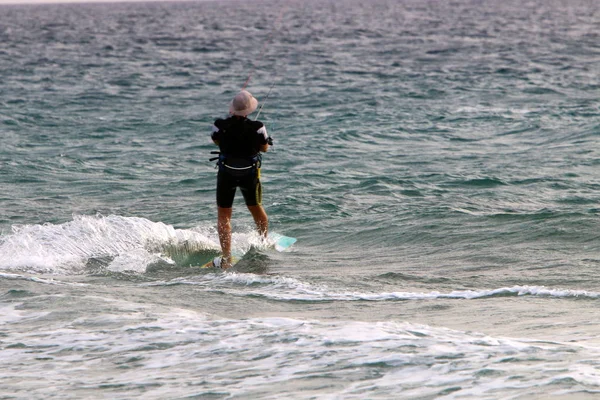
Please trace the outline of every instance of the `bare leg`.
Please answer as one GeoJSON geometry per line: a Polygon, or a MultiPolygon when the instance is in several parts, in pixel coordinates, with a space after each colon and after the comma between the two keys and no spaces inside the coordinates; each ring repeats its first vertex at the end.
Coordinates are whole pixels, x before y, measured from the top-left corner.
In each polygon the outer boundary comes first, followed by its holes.
{"type": "Polygon", "coordinates": [[[248,208],[251,213],[256,225],[258,231],[260,235],[264,238],[266,238],[268,233],[268,217],[264,209],[261,205],[256,205],[254,206],[248,206],[248,208]]]}
{"type": "Polygon", "coordinates": [[[226,208],[218,207],[218,230],[219,238],[223,256],[223,261],[222,268],[229,268],[231,265],[231,224],[232,208],[226,208]]]}

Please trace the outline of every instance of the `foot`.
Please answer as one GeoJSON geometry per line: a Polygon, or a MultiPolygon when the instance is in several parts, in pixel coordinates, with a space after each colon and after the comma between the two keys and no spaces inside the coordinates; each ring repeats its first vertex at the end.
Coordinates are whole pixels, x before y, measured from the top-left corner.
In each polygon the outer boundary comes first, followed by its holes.
{"type": "Polygon", "coordinates": [[[231,268],[232,266],[231,260],[227,258],[223,257],[217,257],[213,259],[213,266],[214,268],[225,269],[231,268]]]}

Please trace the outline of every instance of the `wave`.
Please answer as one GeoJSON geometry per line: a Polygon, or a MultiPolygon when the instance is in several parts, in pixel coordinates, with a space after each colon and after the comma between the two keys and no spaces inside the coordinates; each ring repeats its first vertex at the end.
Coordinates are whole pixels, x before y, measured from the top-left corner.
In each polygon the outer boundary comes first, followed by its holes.
{"type": "MultiPolygon", "coordinates": [[[[177,229],[170,225],[160,222],[154,222],[143,218],[112,215],[108,216],[75,216],[72,221],[61,224],[52,224],[13,226],[12,233],[0,238],[0,271],[58,274],[69,274],[94,273],[99,271],[122,272],[129,271],[143,273],[153,268],[170,267],[186,267],[192,265],[201,265],[219,253],[218,237],[214,227],[195,227],[191,229],[177,229]]],[[[253,232],[233,234],[233,247],[246,251],[258,242],[257,236],[253,232]]]]}
{"type": "Polygon", "coordinates": [[[85,283],[69,282],[65,282],[49,278],[42,278],[34,276],[28,276],[20,274],[8,273],[0,273],[0,279],[9,280],[20,280],[33,282],[50,285],[57,285],[80,286],[89,286],[85,283]]]}
{"type": "Polygon", "coordinates": [[[264,398],[314,398],[314,384],[320,385],[320,397],[369,398],[407,398],[436,398],[443,394],[459,390],[464,398],[497,398],[497,387],[516,387],[526,392],[555,390],[557,381],[569,379],[578,385],[594,387],[598,375],[590,365],[598,357],[599,349],[576,343],[503,337],[400,321],[328,321],[274,317],[231,319],[215,318],[195,310],[158,306],[148,307],[147,303],[83,295],[79,299],[78,309],[59,313],[48,323],[49,310],[39,310],[23,307],[16,303],[1,305],[0,322],[6,325],[3,341],[5,364],[15,366],[21,379],[7,379],[8,389],[20,390],[24,387],[42,398],[49,383],[61,391],[70,390],[68,376],[86,371],[93,371],[99,360],[108,366],[102,374],[85,374],[88,390],[106,389],[107,375],[120,392],[133,395],[145,381],[154,382],[169,378],[172,386],[150,385],[144,388],[146,398],[165,398],[165,393],[177,391],[178,397],[211,395],[218,392],[230,398],[249,393],[263,393],[266,386],[272,394],[264,398]],[[53,367],[51,376],[38,377],[40,360],[53,367]],[[201,386],[189,386],[189,380],[203,382],[201,386]]]}
{"type": "Polygon", "coordinates": [[[308,283],[292,277],[257,275],[253,274],[232,272],[233,273],[212,273],[192,278],[179,278],[168,281],[147,283],[143,285],[157,286],[188,285],[204,286],[208,290],[214,290],[239,296],[261,297],[277,301],[295,301],[318,302],[343,301],[398,301],[443,299],[470,300],[499,297],[535,296],[542,297],[588,299],[600,299],[600,293],[582,290],[551,288],[540,286],[516,286],[493,289],[471,290],[457,290],[444,293],[439,291],[423,292],[398,291],[394,292],[364,292],[350,291],[321,284],[308,283]]]}

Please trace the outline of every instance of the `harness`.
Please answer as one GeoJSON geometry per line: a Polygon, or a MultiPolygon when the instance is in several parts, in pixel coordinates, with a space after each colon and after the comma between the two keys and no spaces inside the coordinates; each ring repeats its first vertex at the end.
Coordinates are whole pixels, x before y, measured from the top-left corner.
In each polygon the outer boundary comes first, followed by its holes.
{"type": "Polygon", "coordinates": [[[244,176],[248,174],[257,172],[260,169],[262,161],[262,156],[259,152],[254,156],[249,158],[228,156],[218,151],[211,151],[211,154],[219,155],[210,159],[210,161],[216,161],[215,169],[217,168],[221,171],[225,171],[234,176],[244,176]]]}

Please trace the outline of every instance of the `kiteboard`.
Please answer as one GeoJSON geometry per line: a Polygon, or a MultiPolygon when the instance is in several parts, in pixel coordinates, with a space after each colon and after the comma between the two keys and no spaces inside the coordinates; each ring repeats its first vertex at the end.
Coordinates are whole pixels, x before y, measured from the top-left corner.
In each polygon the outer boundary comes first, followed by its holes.
{"type": "MultiPolygon", "coordinates": [[[[267,241],[269,243],[269,247],[274,248],[277,252],[282,252],[286,250],[292,246],[297,240],[296,238],[290,237],[280,234],[272,232],[268,234],[267,241]]],[[[221,268],[221,255],[204,264],[201,268],[221,268]]],[[[231,266],[233,266],[239,262],[243,257],[245,253],[237,251],[233,251],[232,254],[232,259],[231,266]]]]}

